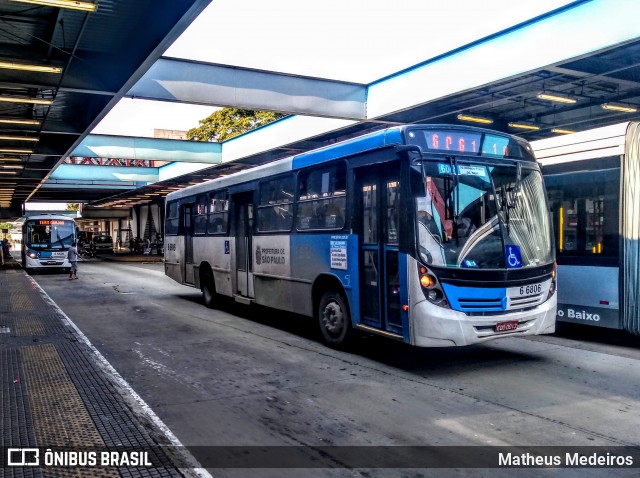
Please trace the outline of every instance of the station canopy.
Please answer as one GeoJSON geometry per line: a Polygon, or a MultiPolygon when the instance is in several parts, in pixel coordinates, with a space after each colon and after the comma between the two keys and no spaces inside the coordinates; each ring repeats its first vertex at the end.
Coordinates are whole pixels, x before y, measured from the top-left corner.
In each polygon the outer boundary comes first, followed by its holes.
{"type": "Polygon", "coordinates": [[[91,2],[39,0],[7,0],[0,3],[0,212],[18,210],[24,201],[90,201],[94,206],[125,207],[150,201],[172,188],[181,187],[395,124],[416,123],[474,124],[511,133],[532,140],[640,118],[640,2],[597,0],[516,2],[504,0],[430,2],[420,1],[328,0],[321,2],[237,0],[95,0],[91,2]],[[215,107],[228,106],[281,112],[288,115],[275,123],[219,144],[182,141],[167,143],[91,133],[119,102],[132,100],[215,107]],[[73,174],[62,179],[54,172],[72,155],[97,156],[111,147],[139,158],[161,159],[163,164],[146,177],[119,173],[118,181],[73,174]],[[50,4],[89,4],[87,12],[50,4]]]}

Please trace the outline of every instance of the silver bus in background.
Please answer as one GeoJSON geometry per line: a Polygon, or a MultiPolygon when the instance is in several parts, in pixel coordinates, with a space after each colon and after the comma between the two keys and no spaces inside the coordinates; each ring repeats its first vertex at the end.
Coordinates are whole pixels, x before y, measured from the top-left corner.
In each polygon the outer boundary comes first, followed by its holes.
{"type": "Polygon", "coordinates": [[[640,290],[640,123],[627,122],[592,130],[531,142],[537,159],[541,163],[553,219],[558,267],[558,321],[576,323],[623,330],[640,336],[640,309],[638,305],[640,290]]]}

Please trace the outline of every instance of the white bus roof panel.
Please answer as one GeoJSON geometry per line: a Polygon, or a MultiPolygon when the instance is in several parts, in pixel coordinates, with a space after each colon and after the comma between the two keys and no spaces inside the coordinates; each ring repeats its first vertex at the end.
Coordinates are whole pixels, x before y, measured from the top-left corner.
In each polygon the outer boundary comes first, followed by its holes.
{"type": "Polygon", "coordinates": [[[563,136],[534,141],[530,143],[539,162],[544,165],[606,157],[624,154],[627,130],[630,123],[627,122],[563,136]]]}

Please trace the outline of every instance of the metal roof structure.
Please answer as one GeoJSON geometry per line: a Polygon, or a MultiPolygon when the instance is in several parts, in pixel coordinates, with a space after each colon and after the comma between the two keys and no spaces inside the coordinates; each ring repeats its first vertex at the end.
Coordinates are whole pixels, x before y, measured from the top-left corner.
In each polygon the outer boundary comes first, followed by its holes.
{"type": "MultiPolygon", "coordinates": [[[[0,197],[0,208],[20,214],[20,206],[42,184],[64,156],[75,148],[81,140],[152,64],[209,2],[197,0],[156,1],[152,0],[100,0],[96,11],[91,12],[5,0],[0,1],[0,138],[0,191],[12,191],[10,197],[0,197]],[[53,72],[30,71],[30,66],[55,67],[53,72]]],[[[71,200],[87,196],[72,188],[55,190],[56,196],[71,200]]],[[[95,198],[115,193],[119,189],[106,188],[89,196],[95,198]]]]}
{"type": "MultiPolygon", "coordinates": [[[[40,126],[0,124],[0,134],[38,137],[32,153],[0,153],[0,188],[14,188],[9,204],[0,196],[0,207],[15,209],[24,199],[41,200],[93,201],[92,205],[128,207],[150,200],[149,194],[165,195],[167,190],[206,180],[399,123],[463,123],[459,114],[489,119],[488,127],[535,140],[555,134],[553,130],[578,131],[640,118],[640,112],[604,109],[602,105],[640,107],[640,27],[635,20],[640,14],[637,2],[592,0],[558,2],[558,8],[437,55],[368,84],[239,66],[166,56],[167,48],[210,2],[188,0],[165,2],[100,0],[97,12],[85,13],[4,0],[0,4],[0,59],[62,66],[62,73],[37,73],[0,69],[0,96],[26,96],[56,100],[50,105],[0,104],[0,119],[7,117],[40,120],[40,126]],[[206,164],[162,181],[128,191],[105,185],[91,189],[74,184],[43,187],[60,160],[82,146],[84,139],[120,98],[127,96],[167,101],[273,110],[291,114],[282,120],[219,145],[220,164],[206,164]],[[538,97],[542,92],[574,100],[565,104],[538,97]],[[12,166],[14,156],[24,168],[2,175],[3,168],[12,166]]],[[[386,35],[400,35],[407,22],[392,22],[386,35]]],[[[0,145],[25,150],[24,141],[4,142],[0,145]]]]}

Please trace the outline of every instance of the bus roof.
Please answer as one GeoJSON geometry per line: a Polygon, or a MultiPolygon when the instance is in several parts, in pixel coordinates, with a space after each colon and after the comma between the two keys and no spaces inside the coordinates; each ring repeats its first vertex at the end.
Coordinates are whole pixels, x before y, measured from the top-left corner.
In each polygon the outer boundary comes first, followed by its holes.
{"type": "Polygon", "coordinates": [[[625,151],[626,135],[631,122],[622,123],[566,135],[539,140],[530,142],[536,157],[543,166],[568,162],[623,155],[625,151]]]}
{"type": "Polygon", "coordinates": [[[170,193],[167,197],[167,201],[189,196],[213,189],[223,188],[244,182],[263,178],[272,175],[303,168],[311,165],[318,164],[354,154],[397,144],[402,144],[402,131],[410,126],[396,126],[371,133],[297,155],[285,158],[236,173],[229,176],[215,179],[202,184],[192,186],[170,193]]]}
{"type": "Polygon", "coordinates": [[[219,189],[289,171],[296,170],[356,154],[396,145],[405,144],[404,135],[407,129],[449,129],[453,130],[489,132],[502,136],[521,139],[512,135],[476,127],[459,125],[424,124],[411,124],[394,126],[323,147],[235,173],[229,176],[219,178],[200,184],[191,186],[168,194],[167,200],[173,200],[191,196],[214,189],[219,189]]]}
{"type": "Polygon", "coordinates": [[[61,219],[73,221],[76,219],[68,215],[56,213],[39,213],[41,212],[33,214],[27,214],[24,218],[23,222],[27,220],[50,219],[61,219]]]}

